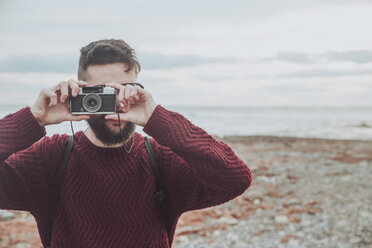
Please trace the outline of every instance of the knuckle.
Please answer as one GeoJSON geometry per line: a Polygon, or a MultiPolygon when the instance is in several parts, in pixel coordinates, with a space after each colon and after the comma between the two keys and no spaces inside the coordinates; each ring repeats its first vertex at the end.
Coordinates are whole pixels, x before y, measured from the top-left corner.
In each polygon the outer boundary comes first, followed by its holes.
{"type": "Polygon", "coordinates": [[[78,87],[78,83],[77,82],[73,80],[74,81],[71,81],[69,85],[70,85],[71,88],[75,88],[78,87]]]}
{"type": "Polygon", "coordinates": [[[44,88],[40,91],[40,95],[46,95],[48,93],[48,89],[44,88]]]}
{"type": "Polygon", "coordinates": [[[72,85],[72,88],[76,90],[80,88],[79,86],[80,85],[76,83],[72,85]]]}
{"type": "Polygon", "coordinates": [[[49,96],[50,97],[54,97],[52,96],[56,95],[52,90],[48,89],[44,89],[43,92],[44,90],[43,94],[49,96]]]}

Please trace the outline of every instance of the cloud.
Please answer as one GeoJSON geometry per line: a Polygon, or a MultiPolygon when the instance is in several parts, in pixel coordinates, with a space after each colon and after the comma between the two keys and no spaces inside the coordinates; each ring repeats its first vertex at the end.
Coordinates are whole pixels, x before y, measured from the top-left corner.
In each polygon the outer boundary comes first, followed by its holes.
{"type": "Polygon", "coordinates": [[[372,70],[358,70],[354,71],[338,70],[326,70],[318,69],[316,70],[310,70],[298,71],[291,73],[286,74],[278,75],[278,77],[293,78],[302,78],[321,77],[326,78],[333,77],[354,76],[372,75],[372,70]]]}
{"type": "Polygon", "coordinates": [[[46,56],[30,55],[27,54],[23,55],[12,56],[0,59],[0,72],[18,72],[22,73],[29,72],[48,72],[71,73],[76,73],[78,64],[77,63],[77,59],[72,56],[68,56],[54,55],[46,56]]]}
{"type": "Polygon", "coordinates": [[[143,53],[142,55],[140,52],[138,57],[141,64],[142,68],[149,70],[160,69],[171,69],[181,67],[192,67],[201,65],[205,64],[228,63],[236,63],[244,61],[236,57],[229,56],[223,57],[204,57],[196,55],[172,55],[149,53],[143,53]]]}
{"type": "Polygon", "coordinates": [[[354,50],[356,51],[336,52],[328,52],[326,56],[325,57],[332,61],[351,61],[357,63],[368,63],[372,62],[372,51],[370,50],[354,50]]]}
{"type": "Polygon", "coordinates": [[[275,57],[267,58],[262,59],[262,61],[281,61],[297,63],[314,63],[315,61],[313,56],[307,53],[291,52],[279,52],[275,57]]]}
{"type": "Polygon", "coordinates": [[[230,81],[234,80],[234,77],[230,75],[224,75],[224,76],[212,74],[207,75],[205,74],[196,74],[192,77],[199,79],[199,80],[215,82],[226,81],[230,80],[230,81]]]}
{"type": "MultiPolygon", "coordinates": [[[[29,55],[25,54],[25,55],[12,56],[0,59],[0,72],[18,72],[22,73],[27,72],[47,72],[70,73],[76,73],[78,66],[78,58],[73,56],[59,55],[44,56],[34,55],[29,55]]],[[[192,67],[204,64],[229,63],[237,63],[242,61],[241,59],[234,57],[204,57],[196,55],[172,55],[149,53],[140,53],[138,57],[142,68],[147,70],[170,69],[181,67],[192,67]]]]}
{"type": "Polygon", "coordinates": [[[261,61],[280,61],[296,63],[307,63],[312,64],[324,62],[343,62],[366,63],[372,63],[372,50],[368,50],[364,49],[365,50],[354,50],[342,52],[329,51],[329,52],[321,54],[315,54],[296,52],[279,52],[276,56],[262,59],[261,61]]]}

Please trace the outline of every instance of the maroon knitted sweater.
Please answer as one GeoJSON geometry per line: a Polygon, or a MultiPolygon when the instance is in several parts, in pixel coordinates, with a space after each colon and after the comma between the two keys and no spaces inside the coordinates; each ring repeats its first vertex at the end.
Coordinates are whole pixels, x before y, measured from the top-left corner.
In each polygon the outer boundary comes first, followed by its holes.
{"type": "MultiPolygon", "coordinates": [[[[249,169],[225,143],[217,140],[179,114],[169,111],[158,105],[143,130],[152,137],[151,142],[162,176],[167,196],[166,200],[167,216],[171,224],[171,235],[168,241],[158,204],[154,198],[156,186],[149,158],[145,148],[144,138],[138,133],[134,134],[135,141],[132,151],[127,155],[124,147],[116,148],[103,148],[95,146],[82,132],[76,133],[77,139],[81,138],[80,142],[75,142],[61,187],[60,200],[56,213],[52,238],[52,247],[59,248],[111,248],[128,247],[132,248],[153,247],[171,247],[177,221],[181,214],[186,211],[208,207],[227,202],[244,192],[251,183],[251,173],[249,169]]],[[[68,140],[68,135],[55,135],[51,137],[45,137],[45,129],[40,126],[27,107],[0,120],[0,209],[11,209],[28,211],[35,217],[43,244],[46,245],[48,215],[57,174],[68,140]]]]}

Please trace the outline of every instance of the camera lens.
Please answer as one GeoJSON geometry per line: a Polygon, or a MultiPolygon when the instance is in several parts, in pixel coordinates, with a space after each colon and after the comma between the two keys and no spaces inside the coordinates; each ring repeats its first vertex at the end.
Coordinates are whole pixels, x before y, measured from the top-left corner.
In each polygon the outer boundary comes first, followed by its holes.
{"type": "Polygon", "coordinates": [[[102,102],[100,96],[99,96],[95,94],[87,94],[83,99],[83,107],[89,112],[97,112],[101,107],[102,106],[102,102]]]}
{"type": "Polygon", "coordinates": [[[92,99],[94,98],[90,99],[89,98],[88,105],[90,108],[95,108],[93,107],[97,106],[97,103],[96,99],[92,99]]]}

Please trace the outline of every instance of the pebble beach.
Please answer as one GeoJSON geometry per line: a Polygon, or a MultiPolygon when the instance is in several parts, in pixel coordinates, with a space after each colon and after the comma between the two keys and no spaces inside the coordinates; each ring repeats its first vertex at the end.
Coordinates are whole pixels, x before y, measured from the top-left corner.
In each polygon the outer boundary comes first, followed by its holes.
{"type": "MultiPolygon", "coordinates": [[[[252,170],[254,178],[251,187],[243,194],[230,202],[211,208],[185,213],[181,218],[177,227],[173,248],[202,248],[206,247],[217,248],[281,248],[314,247],[337,248],[372,247],[372,141],[316,139],[262,136],[229,136],[223,138],[252,170]]],[[[19,248],[42,247],[33,216],[25,212],[0,210],[0,247],[14,247],[19,248]]]]}

